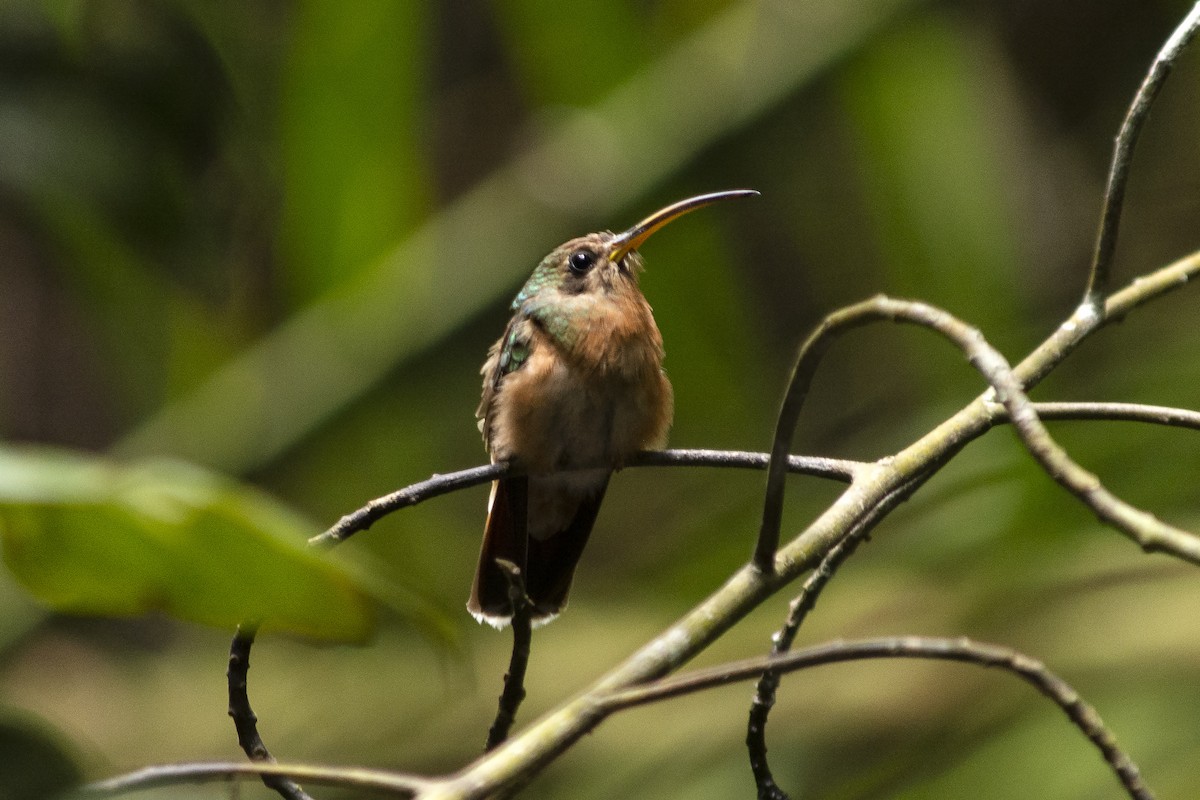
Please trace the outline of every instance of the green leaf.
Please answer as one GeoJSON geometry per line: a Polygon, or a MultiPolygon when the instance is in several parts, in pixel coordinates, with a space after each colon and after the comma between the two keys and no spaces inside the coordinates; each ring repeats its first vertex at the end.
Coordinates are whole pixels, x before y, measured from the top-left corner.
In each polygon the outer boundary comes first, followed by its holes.
{"type": "Polygon", "coordinates": [[[161,461],[125,466],[82,455],[41,448],[0,448],[0,539],[6,564],[29,591],[58,611],[127,616],[157,609],[182,619],[227,628],[247,620],[258,620],[270,628],[323,639],[362,640],[371,629],[371,611],[363,593],[335,562],[306,548],[304,539],[317,531],[264,495],[188,464],[161,461]]]}

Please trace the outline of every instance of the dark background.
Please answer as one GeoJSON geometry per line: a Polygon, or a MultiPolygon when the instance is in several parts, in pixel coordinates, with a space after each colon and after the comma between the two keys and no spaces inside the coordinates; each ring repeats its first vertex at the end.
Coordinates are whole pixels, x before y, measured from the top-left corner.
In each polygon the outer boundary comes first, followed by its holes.
{"type": "MultiPolygon", "coordinates": [[[[751,186],[763,197],[712,207],[669,227],[645,247],[644,290],[656,311],[678,400],[672,446],[766,449],[790,361],[801,338],[828,311],[876,292],[922,298],[968,319],[1015,361],[1063,320],[1082,293],[1113,135],[1154,53],[1190,5],[1179,1],[686,0],[318,3],[62,2],[0,6],[0,436],[11,441],[45,443],[128,458],[170,454],[262,486],[323,528],[364,501],[408,483],[485,460],[474,422],[479,363],[506,321],[506,304],[543,252],[583,231],[624,228],[661,204],[704,191],[751,186]]],[[[1191,797],[1200,778],[1200,582],[1194,568],[1142,555],[1039,472],[1004,428],[972,446],[884,525],[829,589],[802,640],[903,633],[964,635],[1017,647],[1042,659],[1091,699],[1162,797],[1191,797]]],[[[279,758],[433,772],[455,769],[477,753],[494,708],[509,638],[476,625],[463,610],[483,522],[485,488],[436,500],[383,521],[344,549],[383,594],[417,614],[382,613],[377,638],[363,649],[266,637],[257,649],[250,680],[264,735],[279,758]]],[[[960,666],[878,663],[824,668],[785,679],[768,738],[778,779],[801,796],[829,798],[1118,798],[1109,770],[1055,708],[1009,676],[960,666]]],[[[240,759],[223,697],[227,634],[158,617],[115,620],[51,614],[0,573],[0,733],[32,771],[53,772],[63,756],[91,779],[167,760],[240,759]]],[[[525,722],[580,689],[710,592],[750,554],[763,478],[758,473],[636,469],[616,477],[564,618],[536,635],[525,722]]],[[[530,789],[538,797],[751,797],[753,789],[741,744],[750,688],[742,685],[619,715],[557,762],[530,789]]],[[[852,334],[829,353],[795,439],[798,452],[872,459],[905,445],[977,394],[982,383],[950,347],[916,330],[879,327],[852,334]]],[[[1187,54],[1167,84],[1137,151],[1116,269],[1119,284],[1200,247],[1200,53],[1187,54]]],[[[1099,333],[1036,392],[1035,399],[1112,400],[1200,406],[1196,297],[1186,289],[1099,333]]],[[[1057,423],[1053,433],[1115,492],[1182,527],[1200,528],[1196,434],[1117,423],[1057,423]]],[[[777,597],[702,657],[705,663],[765,652],[786,607],[777,597]]],[[[784,528],[794,533],[835,496],[835,487],[793,477],[784,528]]],[[[162,796],[225,796],[216,788],[162,792],[162,796]]]]}

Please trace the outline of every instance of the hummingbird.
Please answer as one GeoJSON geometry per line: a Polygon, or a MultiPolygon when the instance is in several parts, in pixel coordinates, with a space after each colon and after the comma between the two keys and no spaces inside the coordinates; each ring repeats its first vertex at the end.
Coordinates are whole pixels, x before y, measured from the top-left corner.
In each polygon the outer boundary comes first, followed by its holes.
{"type": "Polygon", "coordinates": [[[553,250],[538,265],[510,305],[513,315],[482,366],[483,392],[476,415],[491,462],[509,462],[521,469],[523,476],[502,478],[492,483],[484,535],[468,609],[476,619],[499,628],[509,623],[514,612],[508,577],[496,560],[509,561],[520,569],[533,623],[551,621],[564,607],[576,567],[596,519],[611,474],[639,450],[663,447],[673,416],[673,389],[663,369],[663,340],[637,281],[644,264],[638,249],[655,232],[686,213],[721,200],[759,194],[752,190],[734,190],[695,196],[660,209],[622,233],[599,232],[572,239],[553,250]]]}

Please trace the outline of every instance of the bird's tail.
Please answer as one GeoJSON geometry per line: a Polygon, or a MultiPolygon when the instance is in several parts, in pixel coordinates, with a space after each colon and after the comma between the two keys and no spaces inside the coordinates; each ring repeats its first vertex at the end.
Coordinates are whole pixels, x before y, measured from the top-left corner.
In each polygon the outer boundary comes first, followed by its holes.
{"type": "Polygon", "coordinates": [[[593,526],[607,486],[607,477],[596,490],[581,497],[576,510],[569,523],[559,531],[540,539],[528,537],[529,477],[502,478],[493,483],[488,516],[476,574],[467,608],[476,619],[499,628],[511,621],[513,608],[507,575],[497,564],[497,559],[509,561],[520,568],[534,624],[543,623],[554,618],[565,606],[575,570],[593,526]]]}

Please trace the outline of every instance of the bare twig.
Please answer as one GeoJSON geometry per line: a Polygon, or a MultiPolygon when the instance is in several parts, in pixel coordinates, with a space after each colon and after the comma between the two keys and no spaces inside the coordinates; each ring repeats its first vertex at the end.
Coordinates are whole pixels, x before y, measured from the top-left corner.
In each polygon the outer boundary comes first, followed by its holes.
{"type": "Polygon", "coordinates": [[[309,540],[309,545],[316,547],[336,545],[358,532],[368,529],[372,524],[390,513],[447,493],[490,482],[508,473],[509,467],[508,463],[501,462],[471,468],[443,475],[437,474],[427,479],[370,501],[366,505],[351,513],[344,516],[329,530],[309,540]]]}
{"type": "MultiPolygon", "coordinates": [[[[767,668],[760,676],[749,710],[745,742],[759,800],[788,800],[788,796],[776,783],[767,759],[766,726],[770,712],[776,702],[777,690],[782,677],[780,671],[767,668]]],[[[844,560],[855,551],[862,538],[848,537],[830,551],[801,587],[800,594],[791,602],[788,617],[783,627],[772,635],[771,658],[783,655],[790,650],[800,626],[813,607],[820,592],[844,560]]]]}
{"type": "MultiPolygon", "coordinates": [[[[932,473],[926,475],[893,492],[872,508],[869,514],[824,556],[821,562],[805,581],[797,597],[791,602],[788,617],[783,627],[772,636],[771,656],[778,656],[790,650],[800,626],[814,607],[825,586],[844,562],[869,535],[877,523],[914,493],[932,473]]],[[[781,674],[774,670],[765,670],[759,679],[749,712],[746,741],[750,763],[760,800],[787,800],[787,795],[775,783],[768,762],[765,735],[769,714],[774,704],[781,674]]]]}
{"type": "Polygon", "coordinates": [[[752,561],[753,566],[766,574],[775,571],[775,559],[778,546],[785,488],[786,466],[793,435],[805,400],[822,357],[839,335],[853,328],[872,322],[879,317],[866,306],[873,301],[867,301],[835,312],[825,317],[800,348],[777,420],[768,467],[762,517],[752,561]]]}
{"type": "MultiPolygon", "coordinates": [[[[332,528],[309,540],[310,545],[320,547],[332,546],[362,531],[389,514],[439,496],[486,483],[503,475],[514,474],[508,464],[499,463],[478,466],[446,474],[439,474],[370,501],[364,506],[342,517],[332,528]]],[[[1082,420],[1105,419],[1149,422],[1180,427],[1200,428],[1200,412],[1142,404],[1076,402],[1072,403],[1034,403],[1035,408],[1043,418],[1082,420]]],[[[757,452],[702,449],[668,449],[659,451],[644,451],[634,456],[624,467],[702,467],[768,469],[770,454],[757,452]]],[[[788,455],[785,472],[829,479],[849,483],[868,466],[865,462],[812,456],[788,455]]]]}
{"type": "Polygon", "coordinates": [[[1162,296],[1186,285],[1200,275],[1200,250],[1183,257],[1171,264],[1136,278],[1124,288],[1114,293],[1105,300],[1104,322],[1121,319],[1130,311],[1162,296]]]}
{"type": "MultiPolygon", "coordinates": [[[[378,520],[394,512],[442,495],[485,483],[512,472],[508,464],[498,463],[478,466],[446,474],[439,474],[370,501],[364,506],[342,517],[333,527],[308,542],[313,546],[331,546],[367,529],[378,520]]],[[[1034,403],[1035,408],[1043,418],[1081,420],[1104,419],[1140,421],[1200,429],[1200,412],[1160,406],[1117,403],[1076,403],[1034,403]]],[[[769,469],[770,454],[756,452],[701,449],[668,449],[659,451],[645,451],[634,456],[624,467],[673,467],[678,466],[759,469],[769,469]]],[[[867,466],[866,462],[810,456],[787,455],[785,472],[849,482],[867,466]]]]}
{"type": "Polygon", "coordinates": [[[702,670],[646,685],[609,693],[599,701],[609,713],[756,677],[767,670],[784,673],[826,664],[877,658],[921,658],[955,661],[1003,669],[1032,685],[1058,705],[1072,722],[1100,751],[1129,795],[1136,800],[1150,800],[1153,796],[1142,781],[1138,768],[1119,746],[1094,709],[1065,681],[1051,672],[1040,662],[1009,648],[962,639],[915,637],[891,637],[848,642],[837,641],[792,652],[784,655],[755,658],[702,670]]]}
{"type": "Polygon", "coordinates": [[[1200,412],[1172,407],[1114,402],[1033,402],[1032,407],[1041,419],[1048,420],[1123,421],[1140,422],[1191,429],[1200,430],[1200,412]]]}
{"type": "MultiPolygon", "coordinates": [[[[259,764],[272,764],[276,761],[271,755],[257,730],[257,718],[252,709],[248,697],[248,676],[250,651],[257,632],[257,624],[245,623],[239,627],[231,644],[227,673],[229,700],[229,716],[233,719],[238,736],[239,744],[250,759],[259,764]]],[[[313,800],[303,789],[285,774],[260,772],[264,785],[274,790],[286,800],[313,800]]]]}
{"type": "MultiPolygon", "coordinates": [[[[675,466],[693,466],[756,469],[767,469],[770,454],[754,452],[701,449],[669,449],[660,451],[647,451],[637,454],[626,466],[662,467],[675,466]]],[[[821,457],[790,455],[787,460],[787,473],[825,478],[847,484],[870,465],[864,462],[821,457]]]]}
{"type": "Polygon", "coordinates": [[[1039,419],[1021,384],[1004,358],[987,342],[979,331],[944,311],[923,303],[879,297],[845,310],[844,325],[854,325],[873,318],[915,324],[937,331],[960,347],[970,362],[994,388],[995,399],[991,402],[1003,405],[1022,442],[1052,478],[1090,507],[1099,519],[1129,536],[1145,550],[1164,552],[1200,565],[1200,537],[1160,521],[1152,515],[1124,502],[1104,488],[1098,477],[1076,464],[1054,440],[1039,419]]]}
{"type": "Polygon", "coordinates": [[[1112,263],[1114,256],[1127,183],[1135,145],[1152,106],[1174,64],[1200,28],[1200,3],[1197,3],[1162,46],[1136,94],[1117,135],[1106,188],[1100,225],[1090,274],[1083,301],[1098,313],[1102,312],[1112,263]]]}
{"type": "Polygon", "coordinates": [[[181,784],[223,781],[261,777],[263,781],[295,778],[319,784],[374,791],[399,797],[415,797],[436,783],[422,778],[393,772],[351,767],[331,767],[302,764],[226,762],[202,762],[153,766],[84,786],[80,791],[83,795],[118,796],[134,791],[181,784]]]}
{"type": "MultiPolygon", "coordinates": [[[[775,782],[767,757],[766,726],[770,712],[774,705],[781,676],[780,671],[768,669],[762,673],[757,684],[748,715],[746,742],[751,769],[755,780],[759,800],[788,800],[788,796],[775,782]]],[[[850,535],[831,549],[801,587],[800,594],[791,602],[788,617],[783,627],[772,636],[771,656],[779,656],[790,650],[800,626],[814,606],[822,590],[840,566],[857,548],[864,539],[867,528],[862,526],[863,536],[850,535]]]]}
{"type": "MultiPolygon", "coordinates": [[[[837,336],[871,322],[886,320],[914,324],[936,331],[957,345],[994,390],[982,400],[993,416],[1001,404],[1028,450],[1052,477],[1088,505],[1100,519],[1128,535],[1147,551],[1163,551],[1200,565],[1200,537],[1165,523],[1117,498],[1105,489],[1097,477],[1076,464],[1051,438],[1026,395],[1022,383],[1002,355],[989,344],[977,329],[928,304],[879,296],[832,313],[826,317],[802,347],[780,416],[772,456],[785,455],[803,401],[820,359],[837,336]]],[[[769,468],[764,512],[754,564],[764,570],[764,560],[774,560],[782,511],[783,473],[769,468]]]]}
{"type": "Polygon", "coordinates": [[[509,595],[513,610],[511,624],[513,636],[513,643],[509,668],[504,677],[504,687],[500,698],[496,717],[489,731],[484,751],[490,751],[506,740],[519,708],[525,697],[524,681],[531,648],[531,624],[530,605],[520,568],[511,562],[499,559],[497,563],[504,572],[509,584],[509,595]]]}
{"type": "MultiPolygon", "coordinates": [[[[1101,327],[1122,318],[1133,309],[1186,285],[1200,274],[1200,250],[1185,256],[1171,264],[1136,278],[1127,286],[1108,297],[1104,302],[1103,313],[1098,313],[1090,303],[1083,303],[1040,344],[1014,368],[1014,373],[1028,391],[1052,371],[1090,335],[1101,327]]],[[[970,405],[947,423],[954,426],[974,416],[978,408],[970,405]]]]}
{"type": "MultiPolygon", "coordinates": [[[[1200,430],[1200,412],[1160,406],[1119,403],[1071,402],[1045,402],[1031,404],[1042,419],[1061,420],[1107,420],[1134,421],[1190,428],[1200,430]]],[[[782,800],[788,796],[776,784],[769,767],[765,737],[767,719],[774,704],[780,676],[777,672],[767,671],[761,676],[750,708],[746,742],[760,800],[782,800]]],[[[792,602],[789,617],[783,628],[772,637],[772,655],[778,655],[788,651],[801,624],[814,605],[821,590],[843,560],[851,554],[861,540],[852,533],[830,551],[802,586],[799,596],[792,602]]],[[[1006,411],[998,421],[1008,421],[1006,411]]],[[[912,494],[910,489],[904,496],[912,494]]]]}
{"type": "Polygon", "coordinates": [[[787,461],[797,423],[817,366],[830,340],[826,331],[829,321],[828,316],[802,345],[778,415],[768,463],[762,520],[752,560],[754,567],[765,573],[774,572],[782,515],[787,461]]]}
{"type": "MultiPolygon", "coordinates": [[[[309,540],[311,546],[332,546],[368,528],[375,522],[391,513],[441,495],[489,482],[501,476],[518,474],[507,463],[495,463],[432,477],[370,501],[363,507],[342,517],[332,528],[309,540]]],[[[768,460],[767,454],[741,451],[671,449],[638,453],[625,464],[625,468],[638,467],[698,466],[756,469],[766,468],[768,460]]],[[[818,457],[792,456],[787,460],[787,472],[827,478],[847,483],[867,465],[860,462],[818,457]]]]}

